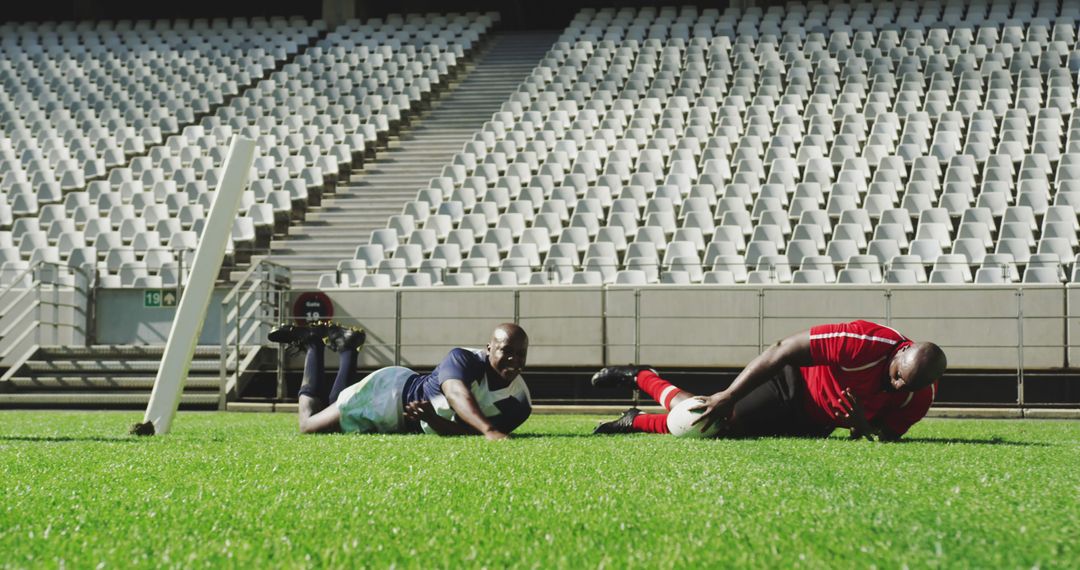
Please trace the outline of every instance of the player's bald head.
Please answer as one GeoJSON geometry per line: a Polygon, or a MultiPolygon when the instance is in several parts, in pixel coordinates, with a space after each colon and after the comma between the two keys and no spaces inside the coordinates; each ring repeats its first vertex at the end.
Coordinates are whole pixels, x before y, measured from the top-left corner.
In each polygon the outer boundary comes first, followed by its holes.
{"type": "Polygon", "coordinates": [[[528,337],[523,328],[513,323],[502,323],[495,328],[492,334],[491,343],[506,344],[520,342],[528,343],[528,337]]]}
{"type": "Polygon", "coordinates": [[[940,378],[944,373],[947,367],[947,358],[943,350],[937,345],[931,342],[916,342],[907,352],[906,358],[910,360],[913,373],[909,384],[912,389],[918,389],[929,385],[940,378]]]}
{"type": "Polygon", "coordinates": [[[526,364],[528,348],[528,336],[520,326],[512,323],[502,323],[495,328],[487,348],[489,355],[489,364],[500,377],[509,382],[513,380],[519,374],[526,364]]]}

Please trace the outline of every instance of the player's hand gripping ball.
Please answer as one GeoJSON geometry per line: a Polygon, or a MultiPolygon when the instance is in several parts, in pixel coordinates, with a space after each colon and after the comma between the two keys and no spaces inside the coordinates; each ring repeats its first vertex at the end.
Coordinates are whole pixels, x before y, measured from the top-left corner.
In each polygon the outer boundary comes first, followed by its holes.
{"type": "Polygon", "coordinates": [[[702,432],[705,422],[696,425],[692,425],[694,421],[701,417],[705,409],[691,411],[691,408],[702,406],[704,399],[699,397],[685,399],[669,411],[667,425],[671,434],[677,437],[698,438],[705,438],[715,436],[720,430],[722,422],[714,422],[706,431],[702,432]]]}

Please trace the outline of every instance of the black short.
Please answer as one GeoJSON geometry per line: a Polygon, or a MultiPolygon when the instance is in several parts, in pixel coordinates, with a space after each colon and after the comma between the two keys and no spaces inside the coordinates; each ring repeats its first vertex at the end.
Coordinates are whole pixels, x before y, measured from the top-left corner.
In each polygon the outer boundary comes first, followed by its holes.
{"type": "Polygon", "coordinates": [[[732,427],[729,436],[755,437],[762,436],[814,437],[826,437],[833,431],[832,427],[816,424],[809,419],[805,410],[804,403],[807,397],[805,381],[798,368],[787,366],[776,376],[767,381],[738,401],[735,405],[731,419],[732,427]]]}

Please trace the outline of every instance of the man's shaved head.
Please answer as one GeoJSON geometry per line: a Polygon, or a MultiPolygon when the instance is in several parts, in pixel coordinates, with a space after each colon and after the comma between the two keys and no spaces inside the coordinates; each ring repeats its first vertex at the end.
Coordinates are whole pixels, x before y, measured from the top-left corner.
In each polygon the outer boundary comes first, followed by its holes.
{"type": "Polygon", "coordinates": [[[891,390],[916,391],[931,384],[943,375],[947,367],[947,358],[943,350],[936,344],[929,342],[916,342],[901,349],[896,353],[890,366],[889,381],[891,390]]]}
{"type": "Polygon", "coordinates": [[[502,323],[495,328],[487,348],[489,355],[489,364],[498,375],[508,382],[513,380],[525,366],[529,342],[528,336],[521,327],[513,323],[502,323]]]}
{"type": "Polygon", "coordinates": [[[913,356],[916,363],[917,371],[911,382],[917,388],[924,387],[939,379],[947,369],[947,358],[943,350],[936,344],[929,342],[917,342],[912,346],[913,356]]]}
{"type": "Polygon", "coordinates": [[[502,323],[495,328],[492,334],[491,342],[511,342],[519,338],[523,339],[527,343],[528,337],[525,331],[519,325],[512,323],[502,323]]]}

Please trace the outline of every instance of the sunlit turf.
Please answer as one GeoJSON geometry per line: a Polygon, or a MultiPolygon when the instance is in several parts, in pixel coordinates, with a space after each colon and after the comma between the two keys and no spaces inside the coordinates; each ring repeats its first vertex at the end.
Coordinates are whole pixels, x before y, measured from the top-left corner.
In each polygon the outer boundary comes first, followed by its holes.
{"type": "Polygon", "coordinates": [[[181,413],[170,436],[138,439],[124,434],[140,413],[1,412],[0,417],[0,567],[247,567],[587,568],[870,567],[1077,568],[1080,559],[1080,422],[928,420],[916,426],[905,444],[879,444],[838,438],[823,440],[696,441],[649,435],[588,437],[598,417],[537,415],[520,429],[520,438],[506,442],[414,436],[299,436],[289,415],[181,413]]]}

